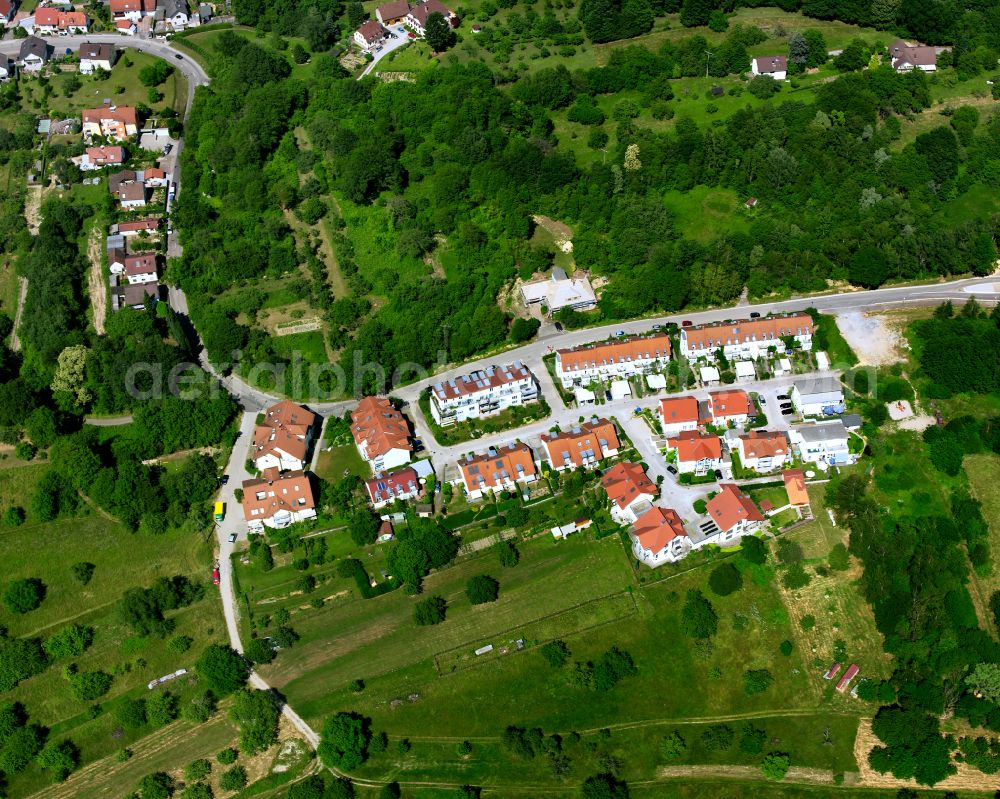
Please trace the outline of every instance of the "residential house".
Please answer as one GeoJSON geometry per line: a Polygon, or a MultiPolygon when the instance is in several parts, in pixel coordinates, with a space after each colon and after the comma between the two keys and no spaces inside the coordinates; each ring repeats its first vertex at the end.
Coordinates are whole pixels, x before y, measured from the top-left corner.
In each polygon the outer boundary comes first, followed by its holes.
{"type": "Polygon", "coordinates": [[[14,76],[16,68],[15,62],[13,60],[9,55],[4,54],[0,54],[0,81],[5,81],[14,76]]]}
{"type": "Polygon", "coordinates": [[[550,466],[557,471],[561,470],[592,467],[605,458],[616,455],[620,446],[615,424],[607,419],[593,417],[590,421],[574,426],[567,431],[554,434],[542,434],[540,438],[545,448],[550,466]]]}
{"type": "Polygon", "coordinates": [[[119,287],[120,293],[120,307],[127,307],[139,310],[144,309],[148,298],[152,297],[159,300],[159,285],[154,282],[147,282],[145,283],[127,283],[119,287]]]}
{"type": "Polygon", "coordinates": [[[798,450],[800,459],[807,463],[842,465],[855,462],[857,456],[850,453],[849,444],[849,434],[842,421],[836,419],[827,421],[809,423],[793,427],[788,431],[791,442],[798,450]]]}
{"type": "Polygon", "coordinates": [[[817,416],[838,414],[843,412],[845,407],[843,389],[839,379],[833,376],[804,377],[795,381],[789,393],[789,397],[796,411],[803,416],[817,416]]]}
{"type": "Polygon", "coordinates": [[[718,425],[727,425],[742,426],[746,424],[750,416],[755,415],[755,409],[747,392],[740,390],[723,390],[709,393],[708,409],[714,423],[718,425]]]}
{"type": "Polygon", "coordinates": [[[108,256],[109,270],[111,274],[124,274],[126,254],[124,247],[115,247],[108,250],[108,256]]]}
{"type": "Polygon", "coordinates": [[[806,486],[804,471],[800,469],[786,469],[782,475],[789,502],[793,507],[799,507],[811,505],[806,486]]]}
{"type": "Polygon", "coordinates": [[[127,182],[120,185],[118,191],[118,197],[120,204],[123,209],[129,209],[145,206],[147,201],[147,191],[145,185],[140,182],[127,182]]]}
{"type": "Polygon", "coordinates": [[[259,471],[276,467],[281,471],[303,469],[306,465],[309,448],[319,417],[304,407],[288,400],[283,400],[265,409],[262,420],[255,426],[252,442],[251,455],[259,471]]]}
{"type": "Polygon", "coordinates": [[[786,433],[782,431],[761,431],[755,430],[736,437],[733,442],[734,450],[739,456],[742,467],[764,473],[779,468],[791,460],[791,447],[786,433]]]}
{"type": "Polygon", "coordinates": [[[936,47],[919,44],[910,44],[901,39],[897,39],[889,46],[888,50],[892,66],[896,71],[903,72],[911,71],[915,69],[926,72],[936,72],[936,61],[937,51],[936,47]]]}
{"type": "Polygon", "coordinates": [[[162,19],[172,30],[177,31],[183,30],[188,24],[190,16],[187,0],[156,0],[155,16],[162,19]]]}
{"type": "Polygon", "coordinates": [[[663,435],[667,437],[673,436],[683,431],[692,431],[698,428],[700,419],[699,414],[699,404],[697,398],[690,396],[664,398],[660,403],[660,418],[663,435]]]}
{"type": "Polygon", "coordinates": [[[13,0],[0,0],[0,24],[9,25],[13,20],[15,16],[17,8],[17,3],[13,0]]]}
{"type": "Polygon", "coordinates": [[[549,279],[523,284],[521,288],[522,298],[527,305],[538,303],[546,307],[550,315],[564,308],[571,308],[579,311],[588,310],[595,307],[597,303],[596,295],[587,276],[569,278],[563,269],[555,266],[549,279]]]}
{"type": "Polygon", "coordinates": [[[639,518],[628,533],[633,542],[632,551],[636,558],[641,562],[653,568],[668,562],[674,562],[684,557],[692,548],[692,543],[681,519],[675,510],[656,506],[650,509],[639,518]]]}
{"type": "Polygon", "coordinates": [[[374,509],[379,509],[398,500],[405,501],[417,498],[422,494],[422,488],[415,470],[411,466],[392,473],[379,473],[365,483],[366,490],[370,503],[374,509]]]}
{"type": "Polygon", "coordinates": [[[439,425],[446,426],[472,418],[478,418],[498,413],[510,407],[521,405],[538,400],[538,386],[534,376],[519,360],[511,365],[501,367],[493,366],[432,385],[430,392],[430,414],[439,425]]]}
{"type": "Polygon", "coordinates": [[[99,169],[109,166],[119,166],[125,161],[125,149],[120,146],[106,146],[102,147],[87,147],[85,153],[74,160],[82,171],[87,171],[99,169]]]}
{"type": "Polygon", "coordinates": [[[156,252],[144,252],[129,255],[124,258],[122,272],[129,284],[155,283],[158,279],[156,252]]]}
{"type": "Polygon", "coordinates": [[[130,183],[136,182],[138,178],[138,174],[132,170],[124,169],[108,175],[108,184],[109,192],[113,195],[117,195],[121,186],[130,183]]]}
{"type": "Polygon", "coordinates": [[[713,357],[721,349],[726,358],[732,360],[747,358],[755,359],[767,354],[771,347],[782,353],[786,348],[784,339],[793,339],[804,351],[812,348],[813,320],[808,314],[799,313],[681,327],[680,336],[680,349],[683,356],[691,361],[701,357],[713,357]]]}
{"type": "Polygon", "coordinates": [[[243,493],[242,505],[248,528],[253,532],[263,532],[264,527],[281,528],[316,517],[316,504],[309,478],[302,470],[280,474],[278,468],[271,468],[264,471],[259,478],[244,481],[242,485],[243,493]]]}
{"type": "Polygon", "coordinates": [[[138,27],[136,23],[133,19],[126,17],[114,19],[115,28],[119,34],[133,36],[138,33],[138,27]]]}
{"type": "Polygon", "coordinates": [[[198,6],[196,11],[191,14],[190,25],[197,26],[210,23],[213,15],[213,10],[211,5],[203,3],[198,6]]]}
{"type": "Polygon", "coordinates": [[[351,415],[351,430],[358,450],[363,459],[371,464],[374,472],[386,471],[410,462],[412,450],[409,428],[406,420],[387,398],[370,396],[362,399],[351,415]]]}
{"type": "Polygon", "coordinates": [[[19,50],[19,64],[24,71],[31,73],[39,73],[48,62],[54,49],[42,39],[35,36],[29,36],[22,40],[19,50]]]}
{"type": "Polygon", "coordinates": [[[707,514],[718,528],[724,540],[752,533],[761,527],[765,520],[764,516],[750,497],[742,492],[738,486],[732,483],[720,484],[720,492],[707,502],[707,514]]]}
{"type": "Polygon", "coordinates": [[[458,461],[462,482],[470,500],[480,499],[485,493],[517,490],[519,484],[523,485],[535,481],[538,475],[531,448],[523,443],[513,443],[508,445],[489,449],[483,453],[463,458],[458,461]]]}
{"type": "Polygon", "coordinates": [[[674,436],[667,439],[667,447],[676,453],[676,467],[680,473],[692,473],[696,476],[704,476],[723,466],[721,438],[713,434],[696,431],[683,431],[674,436]]]}
{"type": "Polygon", "coordinates": [[[394,2],[389,2],[376,8],[376,19],[383,25],[387,26],[395,24],[404,19],[410,13],[410,7],[407,0],[394,0],[394,2]]]}
{"type": "Polygon", "coordinates": [[[144,184],[147,188],[166,187],[169,182],[169,175],[162,169],[156,167],[152,167],[143,170],[137,174],[137,178],[141,179],[144,184]]]}
{"type": "Polygon", "coordinates": [[[556,374],[565,389],[569,389],[576,385],[586,385],[592,382],[621,378],[625,378],[666,367],[670,359],[670,341],[666,333],[651,336],[623,338],[606,342],[557,351],[555,362],[556,374]]]}
{"type": "Polygon", "coordinates": [[[620,524],[634,524],[643,511],[647,510],[654,500],[657,493],[656,485],[650,480],[640,463],[618,463],[606,471],[601,479],[601,483],[611,503],[611,517],[620,524]]]}
{"type": "Polygon", "coordinates": [[[86,109],[82,111],[82,131],[85,137],[96,136],[103,136],[118,141],[124,141],[138,134],[138,116],[135,108],[130,106],[115,106],[111,105],[93,109],[86,109]]]}
{"type": "Polygon", "coordinates": [[[125,19],[137,23],[144,17],[150,17],[154,16],[156,9],[156,0],[109,0],[109,4],[112,15],[116,22],[125,19]]]}
{"type": "Polygon", "coordinates": [[[762,56],[752,59],[751,71],[754,76],[766,76],[771,77],[776,80],[784,80],[787,75],[787,58],[783,56],[762,56]]]}
{"type": "Polygon", "coordinates": [[[453,27],[458,26],[458,17],[438,0],[422,0],[413,6],[404,20],[404,24],[422,37],[425,35],[425,27],[431,14],[438,13],[453,27]]]}
{"type": "Polygon", "coordinates": [[[72,34],[86,34],[90,25],[90,21],[85,13],[78,11],[64,11],[53,6],[36,8],[34,16],[34,32],[38,35],[51,35],[61,33],[72,34]]]}
{"type": "Polygon", "coordinates": [[[371,52],[379,48],[389,35],[388,31],[379,23],[373,20],[365,20],[355,31],[353,35],[354,42],[365,52],[371,52]]]}
{"type": "Polygon", "coordinates": [[[160,224],[160,220],[156,219],[143,219],[116,223],[111,226],[111,234],[126,237],[136,236],[142,234],[153,235],[158,231],[160,224]]]}

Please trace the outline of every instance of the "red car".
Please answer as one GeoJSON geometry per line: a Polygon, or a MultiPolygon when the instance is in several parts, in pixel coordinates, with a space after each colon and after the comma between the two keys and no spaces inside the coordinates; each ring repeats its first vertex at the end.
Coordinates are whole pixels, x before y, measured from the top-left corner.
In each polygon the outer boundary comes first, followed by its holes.
{"type": "Polygon", "coordinates": [[[689,320],[685,320],[681,322],[682,327],[687,327],[692,326],[693,323],[689,320]]]}
{"type": "Polygon", "coordinates": [[[219,585],[221,580],[219,567],[217,565],[213,568],[212,577],[214,585],[219,585]]]}

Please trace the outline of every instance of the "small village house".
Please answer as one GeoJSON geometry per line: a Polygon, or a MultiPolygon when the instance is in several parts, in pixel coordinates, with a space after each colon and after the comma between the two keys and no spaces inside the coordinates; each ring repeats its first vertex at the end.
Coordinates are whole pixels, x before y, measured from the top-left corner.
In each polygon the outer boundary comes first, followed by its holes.
{"type": "Polygon", "coordinates": [[[319,417],[304,407],[288,400],[283,400],[266,409],[261,415],[263,417],[255,427],[251,447],[251,456],[258,470],[262,472],[270,468],[276,468],[280,471],[302,470],[305,466],[309,450],[319,417]]]}
{"type": "Polygon", "coordinates": [[[413,500],[421,496],[423,490],[416,471],[411,467],[406,467],[395,472],[389,473],[380,473],[365,481],[366,491],[369,501],[374,509],[380,509],[398,500],[403,501],[413,500]]]}
{"type": "Polygon", "coordinates": [[[34,15],[34,32],[38,35],[69,34],[73,35],[86,34],[90,26],[90,21],[86,14],[80,11],[67,11],[50,6],[36,8],[34,15]]]}
{"type": "Polygon", "coordinates": [[[667,397],[660,402],[660,418],[663,435],[667,437],[674,436],[681,432],[697,430],[700,421],[698,400],[694,396],[667,397]]]}
{"type": "Polygon", "coordinates": [[[39,73],[48,62],[54,49],[43,40],[35,36],[29,36],[22,40],[19,50],[19,64],[24,71],[30,73],[39,73]]]}
{"type": "Polygon", "coordinates": [[[82,171],[89,171],[103,168],[109,166],[120,166],[124,161],[126,156],[124,148],[120,146],[94,146],[86,148],[84,154],[72,159],[82,171]]]}
{"type": "Polygon", "coordinates": [[[787,58],[783,56],[761,56],[752,59],[751,68],[752,75],[757,76],[765,76],[770,77],[776,80],[785,80],[787,73],[787,58]]]}
{"type": "Polygon", "coordinates": [[[755,430],[738,436],[731,440],[734,451],[738,454],[741,465],[745,468],[764,473],[779,468],[791,460],[791,447],[786,433],[779,431],[761,431],[755,430]]]}
{"type": "Polygon", "coordinates": [[[568,430],[552,434],[542,434],[540,438],[545,449],[550,466],[558,471],[592,467],[605,458],[617,455],[620,445],[615,424],[607,419],[593,417],[590,421],[574,426],[568,430]]]}
{"type": "Polygon", "coordinates": [[[911,44],[901,39],[897,39],[889,46],[888,50],[892,67],[899,72],[905,72],[916,70],[927,72],[936,72],[937,48],[920,44],[911,44]]]}
{"type": "Polygon", "coordinates": [[[376,12],[376,18],[382,25],[389,26],[397,23],[404,19],[410,12],[410,6],[407,0],[395,0],[395,2],[390,2],[377,7],[376,12]]]}
{"type": "Polygon", "coordinates": [[[144,252],[125,256],[123,260],[121,271],[129,284],[155,283],[158,279],[158,274],[156,258],[156,252],[144,252]]]}
{"type": "Polygon", "coordinates": [[[430,15],[436,13],[440,14],[450,26],[456,27],[458,23],[458,17],[438,0],[422,0],[413,6],[404,20],[404,24],[411,29],[421,37],[425,36],[425,28],[430,15]]]}
{"type": "Polygon", "coordinates": [[[155,15],[156,7],[156,0],[109,0],[109,7],[113,18],[116,22],[120,20],[127,20],[131,22],[136,23],[145,17],[151,17],[155,15]]]}
{"type": "Polygon", "coordinates": [[[138,116],[135,108],[128,106],[116,106],[112,105],[93,109],[86,109],[82,111],[82,131],[85,137],[102,136],[117,141],[124,141],[138,135],[138,116]]]}
{"type": "Polygon", "coordinates": [[[147,191],[145,185],[139,182],[125,182],[120,185],[118,191],[118,197],[120,204],[123,209],[131,209],[145,206],[147,202],[147,191]]]}
{"type": "Polygon", "coordinates": [[[715,391],[709,394],[708,408],[713,422],[717,425],[724,426],[731,425],[742,426],[747,423],[751,415],[755,415],[755,409],[747,392],[740,389],[715,391]]]}

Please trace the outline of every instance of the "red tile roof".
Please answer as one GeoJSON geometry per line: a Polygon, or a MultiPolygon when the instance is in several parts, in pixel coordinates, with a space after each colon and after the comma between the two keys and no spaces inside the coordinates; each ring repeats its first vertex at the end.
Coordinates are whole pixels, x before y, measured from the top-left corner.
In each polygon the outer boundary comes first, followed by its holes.
{"type": "Polygon", "coordinates": [[[98,164],[121,164],[124,160],[125,155],[123,146],[107,146],[105,147],[87,147],[86,153],[91,163],[98,164]]]}
{"type": "Polygon", "coordinates": [[[740,436],[743,443],[743,450],[747,458],[755,459],[787,455],[789,451],[789,442],[786,434],[781,431],[761,431],[755,430],[740,436]]]}
{"type": "Polygon", "coordinates": [[[698,400],[691,396],[680,396],[661,400],[660,407],[661,419],[665,425],[693,422],[697,423],[699,419],[698,400]]]}
{"type": "Polygon", "coordinates": [[[435,384],[431,388],[435,396],[441,401],[449,401],[531,378],[533,373],[519,362],[501,367],[493,366],[435,384]]]}
{"type": "Polygon", "coordinates": [[[688,350],[719,349],[728,344],[755,342],[774,340],[776,347],[782,336],[806,334],[813,334],[813,322],[812,317],[804,313],[799,313],[728,322],[710,323],[685,328],[681,331],[688,350]]]}
{"type": "Polygon", "coordinates": [[[117,106],[113,107],[103,107],[92,109],[85,109],[81,112],[82,116],[83,122],[90,122],[100,124],[110,120],[123,124],[137,126],[138,122],[137,113],[135,107],[125,106],[117,106]]]}
{"type": "Polygon", "coordinates": [[[410,9],[409,3],[405,0],[397,0],[394,2],[390,2],[382,5],[377,8],[377,13],[383,21],[403,18],[409,13],[410,9]]]}
{"type": "Polygon", "coordinates": [[[118,223],[117,228],[119,232],[133,231],[158,230],[160,223],[158,219],[145,219],[143,220],[127,221],[118,223]]]}
{"type": "Polygon", "coordinates": [[[472,491],[481,488],[494,488],[499,475],[500,482],[515,481],[537,475],[532,450],[525,443],[515,443],[504,447],[494,448],[484,453],[458,461],[467,490],[472,491]]]}
{"type": "Polygon", "coordinates": [[[289,400],[282,400],[264,411],[264,419],[254,430],[252,446],[253,458],[257,459],[271,453],[277,455],[278,449],[299,461],[304,460],[307,452],[310,433],[318,418],[313,412],[289,400]]]}
{"type": "Polygon", "coordinates": [[[683,431],[667,440],[668,447],[676,449],[678,461],[682,463],[696,463],[704,459],[720,460],[722,456],[721,441],[717,435],[709,433],[704,433],[696,431],[683,431]]]}
{"type": "Polygon", "coordinates": [[[837,690],[843,692],[860,670],[858,664],[852,663],[845,671],[836,686],[837,690]]]}
{"type": "Polygon", "coordinates": [[[157,272],[156,253],[152,252],[143,252],[126,256],[123,263],[124,267],[124,273],[127,275],[137,275],[155,273],[157,272]]]}
{"type": "Polygon", "coordinates": [[[88,21],[85,13],[76,11],[63,11],[50,7],[36,8],[35,15],[35,25],[40,26],[51,26],[64,30],[70,27],[87,27],[88,21]]]}
{"type": "Polygon", "coordinates": [[[709,393],[709,400],[710,411],[714,419],[751,415],[752,407],[749,396],[744,390],[725,390],[709,393]]]}
{"type": "Polygon", "coordinates": [[[380,23],[373,20],[365,20],[355,31],[360,34],[367,44],[373,44],[382,40],[386,37],[387,33],[380,23]]]}
{"type": "Polygon", "coordinates": [[[110,9],[113,14],[123,14],[129,12],[136,12],[151,13],[155,10],[156,4],[156,0],[110,0],[110,9]]]}
{"type": "Polygon", "coordinates": [[[790,505],[797,506],[809,505],[810,501],[806,487],[804,472],[800,469],[791,469],[783,471],[783,478],[790,505]]]}
{"type": "Polygon", "coordinates": [[[734,483],[721,484],[721,492],[707,502],[707,510],[710,517],[723,532],[730,530],[742,521],[764,521],[765,517],[761,513],[750,497],[742,492],[734,483]]]}
{"type": "Polygon", "coordinates": [[[602,485],[608,496],[621,509],[625,509],[641,495],[650,495],[655,497],[657,490],[655,485],[649,478],[640,464],[634,463],[618,463],[607,471],[601,478],[602,485]]]}
{"type": "Polygon", "coordinates": [[[264,471],[259,479],[247,480],[243,482],[243,499],[242,503],[245,519],[249,521],[260,521],[270,518],[280,511],[300,511],[315,508],[315,501],[309,479],[302,471],[289,472],[280,476],[276,467],[264,471]]]}
{"type": "Polygon", "coordinates": [[[675,538],[688,536],[680,516],[672,509],[655,506],[640,517],[631,530],[632,535],[637,539],[642,548],[650,551],[655,554],[661,551],[675,538]]]}
{"type": "Polygon", "coordinates": [[[563,372],[579,371],[606,365],[642,360],[669,359],[671,351],[669,337],[665,334],[652,336],[628,338],[570,349],[563,349],[556,351],[563,372]]]}
{"type": "Polygon", "coordinates": [[[419,494],[421,490],[417,473],[411,466],[392,473],[379,474],[365,482],[366,491],[371,502],[376,503],[391,501],[398,496],[408,496],[415,492],[419,494]]]}
{"type": "Polygon", "coordinates": [[[566,464],[566,455],[574,466],[581,466],[586,459],[592,458],[598,460],[604,459],[606,451],[616,451],[620,445],[615,424],[607,419],[595,419],[554,435],[542,434],[540,438],[547,450],[551,464],[558,467],[566,464]]]}
{"type": "Polygon", "coordinates": [[[409,428],[403,415],[395,409],[387,398],[369,396],[362,399],[352,414],[352,434],[356,443],[360,446],[364,441],[368,459],[371,460],[394,449],[412,450],[409,440],[409,428]]]}

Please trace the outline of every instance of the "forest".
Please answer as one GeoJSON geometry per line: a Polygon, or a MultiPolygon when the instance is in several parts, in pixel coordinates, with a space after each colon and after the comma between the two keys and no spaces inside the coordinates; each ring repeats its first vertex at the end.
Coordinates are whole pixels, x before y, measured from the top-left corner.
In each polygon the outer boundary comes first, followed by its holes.
{"type": "MultiPolygon", "coordinates": [[[[870,288],[897,279],[989,272],[996,257],[994,216],[941,216],[944,206],[974,189],[995,190],[1000,174],[1000,122],[966,107],[902,145],[901,120],[930,107],[929,79],[921,71],[900,75],[887,66],[860,70],[867,60],[836,65],[842,76],[819,86],[810,104],[778,92],[767,102],[703,126],[674,109],[672,79],[704,69],[704,42],[681,39],[654,51],[635,45],[616,50],[605,66],[570,71],[563,67],[540,69],[506,85],[483,64],[446,63],[417,75],[415,84],[352,80],[330,56],[317,56],[309,78],[274,80],[283,70],[250,66],[283,58],[239,35],[229,34],[218,44],[223,55],[220,79],[199,95],[187,125],[184,181],[199,191],[184,193],[177,212],[186,252],[176,271],[192,302],[192,313],[214,362],[227,363],[238,349],[245,365],[283,359],[265,330],[248,322],[262,297],[225,290],[287,275],[299,265],[314,275],[315,253],[292,245],[287,212],[312,221],[327,215],[334,229],[344,221],[320,197],[336,197],[383,215],[402,257],[439,257],[444,274],[415,274],[388,257],[376,272],[358,267],[350,236],[334,230],[335,257],[347,292],[333,293],[322,279],[310,279],[308,295],[327,323],[329,345],[349,374],[355,358],[391,369],[404,362],[429,365],[442,348],[456,362],[512,339],[512,319],[495,300],[517,275],[529,276],[540,264],[530,241],[537,213],[572,225],[576,264],[610,280],[596,313],[560,320],[569,325],[731,302],[746,288],[752,296],[825,289],[833,280],[870,288]],[[616,144],[603,161],[584,167],[554,138],[552,114],[562,108],[583,124],[605,121],[594,98],[637,91],[646,103],[662,107],[674,123],[662,132],[637,126],[626,112],[616,119],[616,144]],[[698,186],[721,187],[759,200],[769,213],[751,216],[743,231],[715,233],[707,243],[684,237],[662,199],[666,191],[685,193],[698,186]]],[[[731,30],[714,69],[739,72],[747,66],[745,47],[759,40],[760,31],[738,28],[731,30]]],[[[964,44],[982,64],[999,43],[985,26],[964,44]]],[[[803,64],[825,59],[825,43],[804,36],[803,64]]]]}

